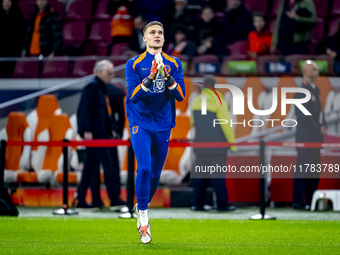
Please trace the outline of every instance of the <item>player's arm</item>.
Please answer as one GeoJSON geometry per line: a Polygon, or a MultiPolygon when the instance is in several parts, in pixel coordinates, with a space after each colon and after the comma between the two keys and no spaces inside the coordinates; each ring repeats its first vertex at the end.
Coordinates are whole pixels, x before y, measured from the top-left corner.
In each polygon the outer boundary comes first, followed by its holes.
{"type": "Polygon", "coordinates": [[[155,79],[158,71],[157,67],[157,63],[154,61],[152,66],[151,69],[150,75],[142,80],[141,79],[137,72],[132,67],[132,63],[130,60],[127,64],[126,68],[127,86],[127,96],[133,103],[137,103],[139,101],[145,96],[146,96],[149,90],[155,79]]]}
{"type": "Polygon", "coordinates": [[[183,71],[181,62],[176,59],[178,66],[178,70],[175,66],[175,69],[172,76],[169,74],[164,65],[162,65],[162,70],[160,70],[160,73],[165,81],[166,85],[168,88],[172,96],[174,96],[176,100],[180,102],[184,100],[185,96],[185,85],[183,75],[183,71]]]}

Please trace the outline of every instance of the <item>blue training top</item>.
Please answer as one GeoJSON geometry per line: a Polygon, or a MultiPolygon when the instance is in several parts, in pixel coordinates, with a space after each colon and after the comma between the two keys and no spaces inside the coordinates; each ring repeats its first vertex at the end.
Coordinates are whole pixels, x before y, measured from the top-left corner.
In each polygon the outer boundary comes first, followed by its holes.
{"type": "Polygon", "coordinates": [[[129,60],[126,65],[127,92],[126,107],[127,116],[130,127],[137,126],[150,131],[164,131],[175,127],[176,112],[175,99],[178,101],[182,101],[185,96],[185,86],[183,76],[183,72],[181,63],[179,59],[174,57],[169,56],[163,52],[162,53],[163,62],[169,73],[174,79],[177,82],[168,88],[165,82],[160,75],[147,92],[141,85],[144,78],[149,76],[151,67],[155,56],[146,51],[146,52],[129,60]]]}

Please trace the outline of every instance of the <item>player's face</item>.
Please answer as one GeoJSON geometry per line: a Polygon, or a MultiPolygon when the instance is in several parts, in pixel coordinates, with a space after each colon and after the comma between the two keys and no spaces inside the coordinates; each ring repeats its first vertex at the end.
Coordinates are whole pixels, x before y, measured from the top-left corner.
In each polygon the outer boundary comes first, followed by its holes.
{"type": "Polygon", "coordinates": [[[144,37],[143,35],[143,39],[146,43],[147,47],[152,48],[159,48],[163,47],[164,43],[164,34],[163,29],[161,26],[157,25],[152,25],[154,26],[150,26],[146,31],[144,37]]]}

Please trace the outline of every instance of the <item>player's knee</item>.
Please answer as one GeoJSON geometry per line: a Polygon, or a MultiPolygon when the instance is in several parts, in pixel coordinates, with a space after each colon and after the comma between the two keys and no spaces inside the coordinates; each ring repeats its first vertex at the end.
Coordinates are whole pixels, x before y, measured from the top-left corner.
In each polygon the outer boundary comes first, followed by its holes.
{"type": "Polygon", "coordinates": [[[139,174],[142,179],[150,178],[151,173],[151,169],[146,167],[142,167],[138,169],[138,176],[139,174]]]}

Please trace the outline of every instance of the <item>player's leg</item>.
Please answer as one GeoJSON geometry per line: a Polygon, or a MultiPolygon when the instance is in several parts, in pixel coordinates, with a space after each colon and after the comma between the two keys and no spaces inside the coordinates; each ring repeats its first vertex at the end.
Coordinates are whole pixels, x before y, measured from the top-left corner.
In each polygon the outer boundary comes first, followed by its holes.
{"type": "Polygon", "coordinates": [[[168,131],[157,132],[153,132],[152,134],[151,153],[151,170],[150,183],[151,187],[150,192],[149,201],[150,203],[158,187],[161,173],[167,156],[168,150],[171,131],[172,130],[168,130],[168,131]]]}
{"type": "Polygon", "coordinates": [[[137,228],[139,228],[140,238],[143,243],[149,243],[151,240],[151,236],[149,222],[147,212],[150,190],[151,161],[151,139],[149,131],[143,129],[139,127],[130,128],[132,146],[136,157],[137,163],[136,192],[138,206],[139,207],[135,206],[135,212],[138,213],[137,223],[137,228]],[[138,222],[139,218],[140,222],[138,222]]]}

